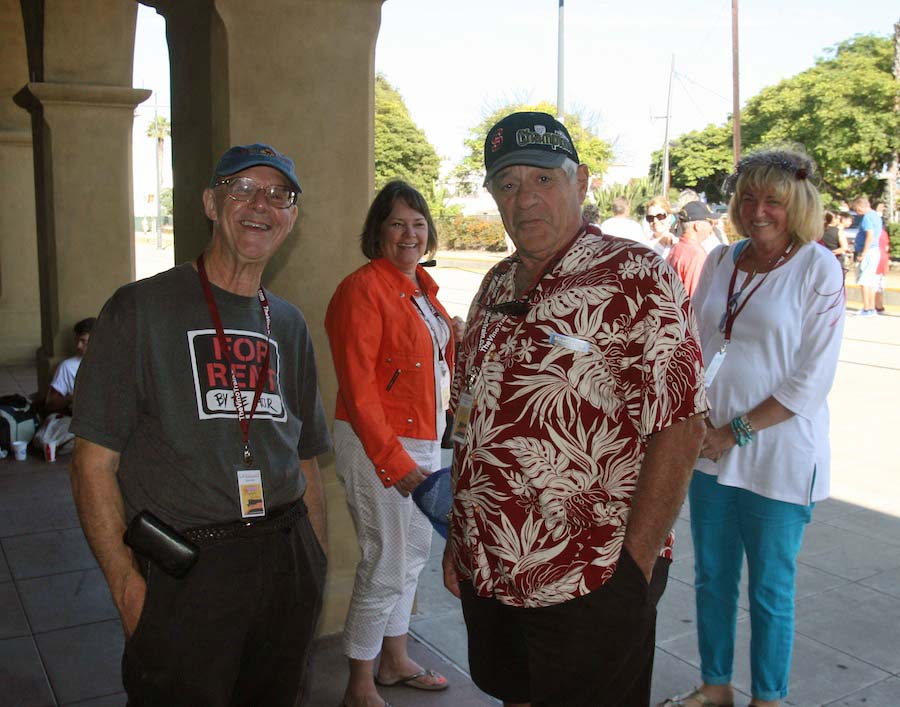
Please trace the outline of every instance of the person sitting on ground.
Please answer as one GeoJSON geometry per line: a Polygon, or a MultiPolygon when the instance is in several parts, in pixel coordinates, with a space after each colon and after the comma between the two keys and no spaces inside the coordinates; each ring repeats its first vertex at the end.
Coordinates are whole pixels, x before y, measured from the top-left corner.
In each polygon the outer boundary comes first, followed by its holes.
{"type": "Polygon", "coordinates": [[[50,413],[62,413],[71,415],[75,386],[75,378],[84,355],[87,349],[91,331],[96,320],[93,316],[77,322],[73,328],[75,344],[76,355],[65,359],[58,365],[47,392],[45,403],[45,412],[50,413]]]}
{"type": "Polygon", "coordinates": [[[601,232],[608,235],[629,239],[636,242],[646,244],[646,239],[640,225],[629,217],[630,209],[630,202],[625,196],[617,196],[612,203],[613,216],[603,221],[600,225],[601,232]]]}

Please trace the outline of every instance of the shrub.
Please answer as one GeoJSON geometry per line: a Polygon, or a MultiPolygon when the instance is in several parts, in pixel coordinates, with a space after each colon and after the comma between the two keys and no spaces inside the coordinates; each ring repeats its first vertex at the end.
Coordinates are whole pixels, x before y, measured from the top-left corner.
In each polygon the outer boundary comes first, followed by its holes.
{"type": "Polygon", "coordinates": [[[505,230],[500,220],[489,220],[482,217],[454,215],[438,219],[435,224],[438,234],[439,248],[449,250],[484,250],[494,252],[502,252],[506,251],[505,230]]]}
{"type": "Polygon", "coordinates": [[[891,260],[900,260],[900,222],[895,222],[886,224],[889,237],[889,252],[891,260]]]}

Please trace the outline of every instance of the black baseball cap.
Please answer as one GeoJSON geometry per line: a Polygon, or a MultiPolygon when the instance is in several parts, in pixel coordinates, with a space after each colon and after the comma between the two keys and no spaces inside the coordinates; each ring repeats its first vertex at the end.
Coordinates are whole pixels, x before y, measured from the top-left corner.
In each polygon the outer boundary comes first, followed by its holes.
{"type": "Polygon", "coordinates": [[[684,205],[679,215],[680,220],[684,222],[699,221],[713,219],[718,219],[720,215],[711,211],[706,204],[700,201],[693,201],[684,205]]]}
{"type": "Polygon", "coordinates": [[[580,163],[574,144],[566,127],[549,114],[541,112],[517,112],[504,117],[489,130],[484,143],[484,159],[486,172],[485,185],[489,182],[498,171],[512,165],[526,165],[547,168],[556,168],[561,166],[566,158],[573,160],[576,164],[580,163]]]}
{"type": "Polygon", "coordinates": [[[267,144],[255,143],[256,144],[232,146],[222,155],[217,164],[210,182],[210,188],[214,187],[221,177],[231,175],[254,166],[268,166],[280,171],[299,195],[302,190],[294,169],[294,162],[288,157],[267,144]]]}

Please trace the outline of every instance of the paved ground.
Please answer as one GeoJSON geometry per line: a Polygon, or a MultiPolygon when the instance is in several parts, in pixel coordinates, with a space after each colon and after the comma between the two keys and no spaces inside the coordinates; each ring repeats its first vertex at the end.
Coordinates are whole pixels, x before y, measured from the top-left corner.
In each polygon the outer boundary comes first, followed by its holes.
{"type": "MultiPolygon", "coordinates": [[[[900,457],[896,450],[897,402],[900,398],[900,317],[893,314],[875,319],[848,318],[839,368],[832,396],[833,498],[818,505],[800,557],[795,654],[788,704],[806,706],[898,707],[900,699],[900,457]]],[[[102,707],[125,704],[119,676],[122,635],[107,589],[82,536],[73,505],[65,465],[32,458],[25,462],[0,462],[0,706],[87,705],[102,707]]],[[[413,626],[415,656],[451,677],[453,685],[446,693],[426,694],[399,687],[383,693],[397,707],[461,707],[498,704],[478,692],[467,679],[464,630],[457,603],[440,587],[439,558],[442,544],[434,540],[432,558],[421,579],[418,609],[413,626]]],[[[660,607],[654,701],[689,687],[698,681],[694,623],[691,546],[686,507],[677,523],[678,539],[670,583],[660,607]]],[[[320,639],[314,659],[310,706],[335,707],[339,702],[346,671],[337,636],[320,639]]],[[[442,285],[441,296],[451,313],[464,314],[483,267],[470,262],[452,263],[444,259],[435,274],[442,285]]],[[[37,385],[33,367],[0,367],[0,393],[33,392],[37,385]]],[[[735,683],[745,694],[748,688],[748,626],[744,593],[739,626],[735,683]]]]}

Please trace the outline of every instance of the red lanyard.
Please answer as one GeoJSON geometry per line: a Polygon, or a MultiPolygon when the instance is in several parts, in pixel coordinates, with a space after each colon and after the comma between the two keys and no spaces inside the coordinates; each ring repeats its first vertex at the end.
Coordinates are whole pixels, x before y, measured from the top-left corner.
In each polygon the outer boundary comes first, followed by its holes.
{"type": "MultiPolygon", "coordinates": [[[[738,302],[744,290],[743,286],[739,292],[734,293],[738,271],[738,266],[743,256],[747,252],[749,245],[742,250],[735,263],[733,273],[730,280],[725,312],[720,323],[720,329],[724,334],[724,344],[727,346],[731,339],[731,334],[734,322],[742,311],[752,296],[760,287],[772,271],[782,264],[793,249],[793,241],[791,241],[779,257],[775,264],[765,273],[761,279],[747,294],[738,307],[738,302]]],[[[754,277],[755,271],[749,273],[745,281],[744,286],[754,277]]]]}
{"type": "MultiPolygon", "coordinates": [[[[210,315],[215,325],[217,338],[227,364],[232,383],[234,400],[243,438],[243,456],[245,465],[251,466],[253,461],[249,445],[249,428],[268,376],[270,353],[270,346],[267,345],[263,364],[256,383],[253,401],[248,415],[246,411],[245,403],[232,367],[231,355],[229,351],[217,305],[205,270],[203,254],[197,258],[197,267],[210,315]]],[[[270,344],[271,330],[270,308],[264,291],[261,286],[257,292],[264,318],[266,327],[267,344],[270,344]]]]}

